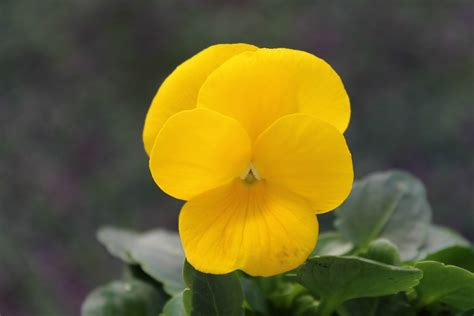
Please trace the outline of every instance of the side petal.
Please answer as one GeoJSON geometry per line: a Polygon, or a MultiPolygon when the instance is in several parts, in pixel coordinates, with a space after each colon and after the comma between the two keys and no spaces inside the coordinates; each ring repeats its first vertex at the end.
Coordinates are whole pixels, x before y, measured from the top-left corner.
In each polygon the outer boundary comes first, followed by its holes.
{"type": "Polygon", "coordinates": [[[343,135],[333,126],[314,117],[304,114],[293,114],[281,118],[260,135],[255,144],[254,153],[254,164],[260,177],[271,183],[276,183],[309,200],[318,214],[333,210],[344,201],[350,192],[353,181],[353,169],[351,155],[343,135]]]}
{"type": "Polygon", "coordinates": [[[154,180],[163,191],[172,196],[179,199],[187,200],[203,192],[222,185],[239,176],[249,164],[251,153],[250,141],[246,132],[238,122],[233,119],[212,111],[204,109],[195,109],[180,112],[171,117],[164,125],[157,137],[154,145],[149,164],[150,170],[154,180]]]}
{"type": "Polygon", "coordinates": [[[243,53],[230,59],[209,76],[198,93],[198,107],[206,107],[237,119],[246,127],[252,139],[256,137],[278,118],[291,113],[300,112],[311,114],[335,126],[340,132],[344,132],[348,125],[350,114],[350,106],[348,97],[341,80],[335,71],[324,61],[311,54],[302,51],[280,48],[276,49],[260,49],[256,51],[243,53]]]}
{"type": "Polygon", "coordinates": [[[179,219],[179,230],[187,260],[197,269],[203,272],[217,274],[223,274],[240,269],[253,276],[269,276],[285,272],[294,269],[303,263],[314,248],[318,233],[318,225],[316,217],[309,204],[302,198],[288,191],[260,180],[250,185],[238,179],[225,186],[209,191],[190,200],[182,208],[179,219]]]}
{"type": "Polygon", "coordinates": [[[166,79],[162,84],[153,100],[146,117],[143,133],[143,141],[146,152],[150,155],[156,137],[166,120],[174,114],[180,111],[195,108],[198,91],[208,75],[223,63],[230,58],[245,51],[256,50],[257,47],[247,44],[218,44],[210,47],[200,52],[177,67],[166,79]]]}

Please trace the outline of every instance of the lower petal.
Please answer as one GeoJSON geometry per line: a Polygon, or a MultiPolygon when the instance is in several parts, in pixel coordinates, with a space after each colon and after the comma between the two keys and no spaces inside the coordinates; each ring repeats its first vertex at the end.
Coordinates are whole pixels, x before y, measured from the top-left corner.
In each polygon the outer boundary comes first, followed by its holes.
{"type": "Polygon", "coordinates": [[[250,185],[238,179],[225,186],[209,191],[194,198],[186,203],[180,213],[179,224],[180,233],[187,259],[195,268],[203,272],[217,274],[223,274],[240,269],[253,276],[269,276],[285,272],[294,269],[304,262],[314,248],[317,239],[318,229],[318,223],[310,204],[300,197],[286,190],[262,181],[258,181],[250,185]]]}

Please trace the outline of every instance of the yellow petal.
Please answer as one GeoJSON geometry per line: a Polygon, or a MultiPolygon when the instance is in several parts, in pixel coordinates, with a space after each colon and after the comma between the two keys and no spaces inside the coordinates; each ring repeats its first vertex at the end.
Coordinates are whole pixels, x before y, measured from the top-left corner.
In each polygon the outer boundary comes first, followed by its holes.
{"type": "Polygon", "coordinates": [[[198,92],[202,84],[210,73],[231,57],[245,51],[258,49],[255,46],[246,44],[218,44],[210,47],[200,52],[177,67],[166,79],[162,84],[153,100],[146,117],[143,133],[143,140],[146,152],[150,155],[156,137],[166,120],[174,114],[180,111],[194,108],[196,105],[196,100],[198,92]]]}
{"type": "Polygon", "coordinates": [[[256,51],[243,53],[230,59],[212,73],[203,84],[198,96],[198,107],[206,107],[235,118],[240,121],[249,132],[250,137],[254,139],[264,130],[278,118],[287,114],[299,112],[311,114],[333,125],[343,133],[347,127],[350,116],[350,106],[348,97],[341,80],[335,71],[324,61],[306,52],[288,49],[279,48],[277,49],[260,49],[256,51]]]}
{"type": "Polygon", "coordinates": [[[216,274],[223,274],[239,269],[253,276],[270,276],[291,270],[302,264],[314,248],[317,239],[318,229],[318,223],[309,203],[300,197],[288,191],[260,180],[250,185],[238,179],[225,186],[207,192],[192,199],[185,204],[181,211],[179,219],[179,230],[187,260],[199,271],[216,274]]]}
{"type": "Polygon", "coordinates": [[[156,139],[151,156],[149,165],[154,180],[163,191],[172,196],[179,199],[187,200],[205,191],[212,189],[240,176],[242,172],[249,164],[251,153],[250,141],[246,132],[236,120],[222,115],[216,112],[204,109],[195,109],[180,112],[168,119],[156,139]]]}
{"type": "Polygon", "coordinates": [[[293,114],[281,118],[260,135],[255,144],[254,153],[254,164],[260,177],[271,183],[276,183],[309,200],[318,214],[329,211],[340,205],[348,195],[351,189],[353,180],[353,169],[351,155],[343,135],[333,126],[314,117],[304,114],[293,114]]]}

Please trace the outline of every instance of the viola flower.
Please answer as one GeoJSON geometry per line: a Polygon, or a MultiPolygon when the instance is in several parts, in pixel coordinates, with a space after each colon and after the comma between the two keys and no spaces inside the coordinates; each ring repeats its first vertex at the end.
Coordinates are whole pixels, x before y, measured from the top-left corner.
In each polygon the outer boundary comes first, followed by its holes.
{"type": "Polygon", "coordinates": [[[206,273],[223,274],[239,269],[253,276],[268,276],[286,272],[302,264],[314,248],[317,240],[318,226],[316,215],[332,210],[343,202],[351,190],[353,179],[353,170],[351,156],[343,134],[349,122],[350,108],[348,96],[338,75],[326,62],[306,52],[288,49],[262,49],[246,44],[213,45],[182,64],[164,81],[153,101],[146,118],[143,136],[145,148],[150,157],[149,165],[154,180],[162,190],[173,197],[187,201],[180,212],[179,231],[187,259],[196,269],[206,273]]]}

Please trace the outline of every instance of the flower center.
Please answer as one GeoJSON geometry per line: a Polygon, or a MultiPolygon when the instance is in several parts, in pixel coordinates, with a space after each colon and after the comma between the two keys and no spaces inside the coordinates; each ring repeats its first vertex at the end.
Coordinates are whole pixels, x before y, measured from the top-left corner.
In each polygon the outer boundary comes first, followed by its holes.
{"type": "Polygon", "coordinates": [[[252,184],[257,181],[261,179],[254,164],[253,165],[252,161],[242,174],[240,178],[248,184],[252,184]]]}

